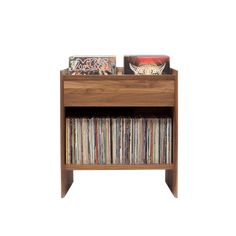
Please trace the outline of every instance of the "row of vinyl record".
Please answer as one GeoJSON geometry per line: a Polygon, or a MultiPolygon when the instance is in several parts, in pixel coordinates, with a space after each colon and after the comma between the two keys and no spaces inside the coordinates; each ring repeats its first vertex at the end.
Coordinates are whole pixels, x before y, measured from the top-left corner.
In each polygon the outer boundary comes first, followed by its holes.
{"type": "MultiPolygon", "coordinates": [[[[171,73],[169,56],[163,55],[130,55],[128,56],[124,56],[124,74],[147,75],[156,75],[169,74],[171,73]]],[[[116,56],[70,56],[69,59],[69,71],[71,75],[109,75],[116,74],[116,56]]]]}
{"type": "Polygon", "coordinates": [[[168,164],[172,163],[172,118],[163,118],[117,117],[91,117],[89,118],[66,118],[66,164],[154,164],[168,164]]]}

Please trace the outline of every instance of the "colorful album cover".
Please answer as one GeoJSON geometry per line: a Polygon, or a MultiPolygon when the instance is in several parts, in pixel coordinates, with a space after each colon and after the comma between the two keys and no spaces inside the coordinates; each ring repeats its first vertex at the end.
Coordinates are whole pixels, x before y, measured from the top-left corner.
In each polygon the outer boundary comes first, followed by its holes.
{"type": "Polygon", "coordinates": [[[116,57],[114,56],[72,56],[70,57],[69,58],[69,71],[71,75],[106,75],[115,74],[116,72],[116,57]]]}
{"type": "Polygon", "coordinates": [[[169,56],[163,55],[138,55],[136,56],[124,56],[124,74],[146,75],[156,75],[169,74],[171,73],[169,56]]]}

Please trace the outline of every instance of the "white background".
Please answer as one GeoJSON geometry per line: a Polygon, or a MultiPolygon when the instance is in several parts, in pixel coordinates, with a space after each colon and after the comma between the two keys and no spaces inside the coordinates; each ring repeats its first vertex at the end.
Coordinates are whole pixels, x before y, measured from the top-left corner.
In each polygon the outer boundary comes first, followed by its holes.
{"type": "Polygon", "coordinates": [[[215,1],[160,0],[130,1],[95,0],[85,1],[25,1],[9,1],[0,2],[0,108],[0,235],[83,235],[236,235],[235,224],[236,200],[235,187],[236,176],[235,167],[236,162],[235,143],[235,70],[236,42],[234,21],[236,20],[233,0],[215,1]],[[122,58],[124,54],[168,54],[171,59],[171,66],[179,70],[179,199],[174,199],[164,182],[164,171],[98,171],[76,172],[74,184],[64,199],[60,199],[60,160],[59,71],[67,67],[69,55],[117,55],[118,66],[122,66],[122,58]]]}

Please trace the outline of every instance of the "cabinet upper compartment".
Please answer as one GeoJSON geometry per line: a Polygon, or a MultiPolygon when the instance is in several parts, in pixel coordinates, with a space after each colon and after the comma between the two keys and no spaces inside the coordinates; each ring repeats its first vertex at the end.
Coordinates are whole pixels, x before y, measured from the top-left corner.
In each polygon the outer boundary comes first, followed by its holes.
{"type": "Polygon", "coordinates": [[[177,79],[177,71],[172,70],[172,74],[159,76],[155,75],[144,75],[144,76],[117,74],[119,75],[108,75],[104,76],[100,75],[82,76],[72,76],[66,73],[66,71],[61,71],[61,86],[64,97],[63,101],[65,106],[166,106],[174,106],[175,94],[175,82],[177,79]]]}

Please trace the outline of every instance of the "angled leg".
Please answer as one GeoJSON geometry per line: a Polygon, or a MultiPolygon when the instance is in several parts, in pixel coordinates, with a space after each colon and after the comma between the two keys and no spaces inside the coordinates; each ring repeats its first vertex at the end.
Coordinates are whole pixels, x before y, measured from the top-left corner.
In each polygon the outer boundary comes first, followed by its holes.
{"type": "Polygon", "coordinates": [[[63,170],[61,172],[61,197],[63,198],[66,194],[73,182],[73,171],[63,170]]]}
{"type": "Polygon", "coordinates": [[[165,181],[173,195],[177,198],[178,196],[178,187],[177,168],[176,168],[172,170],[166,170],[165,173],[165,181]]]}

